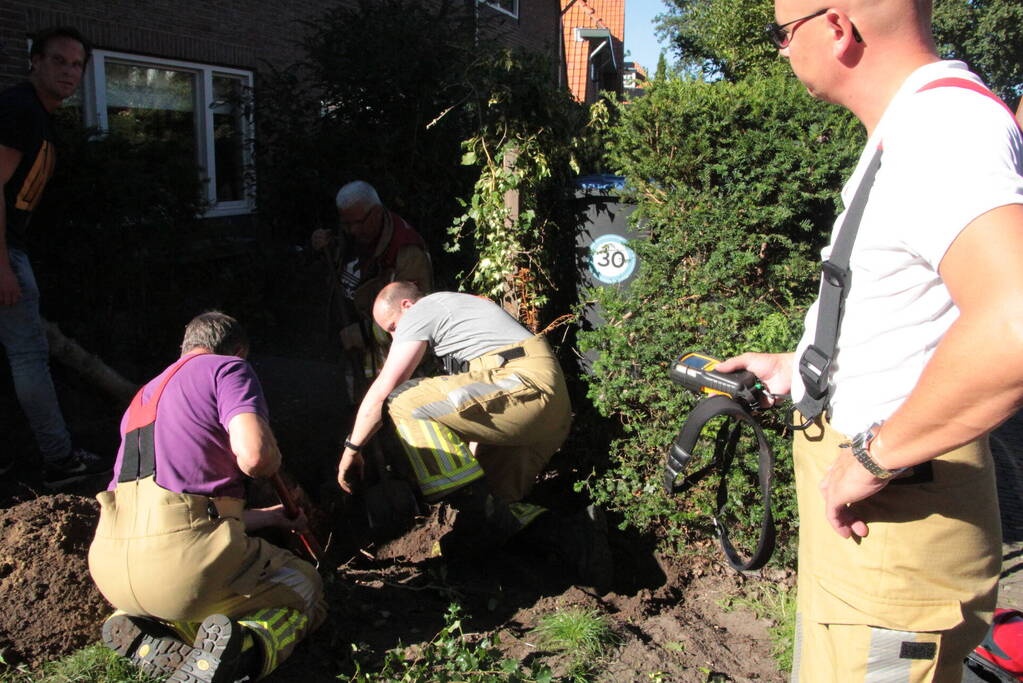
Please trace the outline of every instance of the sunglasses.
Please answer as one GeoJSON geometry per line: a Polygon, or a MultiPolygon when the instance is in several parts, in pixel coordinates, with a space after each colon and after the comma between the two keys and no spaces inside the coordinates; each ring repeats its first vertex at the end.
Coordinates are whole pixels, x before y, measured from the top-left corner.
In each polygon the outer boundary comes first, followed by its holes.
{"type": "Polygon", "coordinates": [[[792,29],[786,28],[793,25],[801,23],[824,14],[828,11],[828,8],[824,8],[806,16],[779,25],[779,24],[772,22],[765,27],[768,36],[778,49],[782,49],[787,47],[795,30],[795,25],[792,29]]]}
{"type": "MultiPolygon", "coordinates": [[[[773,22],[766,26],[765,30],[773,44],[779,49],[783,49],[788,46],[796,29],[801,23],[825,14],[829,8],[824,8],[806,16],[779,25],[773,22]],[[786,28],[792,25],[792,28],[786,28]]],[[[855,25],[852,25],[852,33],[855,40],[859,43],[863,42],[861,35],[855,25]]]]}

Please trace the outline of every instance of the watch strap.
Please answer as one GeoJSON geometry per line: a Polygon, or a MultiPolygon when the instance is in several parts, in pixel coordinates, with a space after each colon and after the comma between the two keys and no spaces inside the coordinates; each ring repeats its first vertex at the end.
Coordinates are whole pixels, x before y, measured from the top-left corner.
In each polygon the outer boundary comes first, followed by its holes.
{"type": "Polygon", "coordinates": [[[889,479],[905,471],[907,468],[888,469],[881,466],[869,453],[869,446],[879,431],[880,423],[875,423],[868,429],[855,435],[850,441],[843,445],[851,448],[853,455],[862,466],[874,476],[880,479],[889,479]]]}

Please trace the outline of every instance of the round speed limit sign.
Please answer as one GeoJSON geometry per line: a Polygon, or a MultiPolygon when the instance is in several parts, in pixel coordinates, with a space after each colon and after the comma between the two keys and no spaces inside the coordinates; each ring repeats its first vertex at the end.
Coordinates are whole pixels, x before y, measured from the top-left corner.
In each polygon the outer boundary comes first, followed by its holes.
{"type": "Polygon", "coordinates": [[[602,235],[590,244],[590,268],[595,277],[602,283],[609,284],[614,284],[622,282],[632,276],[636,269],[637,259],[635,252],[627,246],[627,241],[624,237],[614,234],[602,235]]]}

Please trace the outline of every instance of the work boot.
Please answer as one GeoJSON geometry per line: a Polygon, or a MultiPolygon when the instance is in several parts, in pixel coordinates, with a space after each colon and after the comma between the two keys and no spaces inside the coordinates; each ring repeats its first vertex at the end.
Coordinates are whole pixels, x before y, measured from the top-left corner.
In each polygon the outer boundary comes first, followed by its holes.
{"type": "Polygon", "coordinates": [[[528,526],[522,534],[520,543],[535,545],[558,560],[577,580],[581,585],[593,587],[600,595],[610,590],[613,577],[613,563],[607,536],[607,523],[603,512],[597,506],[591,505],[578,513],[567,517],[557,516],[549,511],[528,526]]]}
{"type": "Polygon", "coordinates": [[[191,652],[165,683],[233,683],[238,666],[244,638],[243,627],[233,620],[223,614],[215,614],[207,617],[200,626],[191,652]]]}
{"type": "Polygon", "coordinates": [[[444,502],[457,512],[451,528],[439,541],[441,555],[447,559],[468,560],[477,559],[491,554],[521,528],[507,504],[493,496],[485,479],[479,479],[443,498],[444,502]]]}
{"type": "Polygon", "coordinates": [[[182,663],[193,651],[193,647],[178,639],[169,628],[156,620],[122,614],[118,614],[107,619],[102,628],[102,640],[105,646],[130,660],[146,674],[153,677],[163,677],[174,673],[182,663]]]}

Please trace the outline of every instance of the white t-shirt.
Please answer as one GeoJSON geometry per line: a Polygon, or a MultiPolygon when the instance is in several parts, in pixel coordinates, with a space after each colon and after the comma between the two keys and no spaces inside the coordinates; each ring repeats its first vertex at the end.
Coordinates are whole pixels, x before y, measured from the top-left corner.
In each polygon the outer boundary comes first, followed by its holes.
{"type": "MultiPolygon", "coordinates": [[[[920,88],[937,79],[952,77],[981,82],[962,62],[946,61],[922,66],[906,80],[889,105],[859,159],[857,167],[841,193],[848,207],[876,147],[884,143],[881,162],[850,258],[852,277],[831,375],[830,419],[835,429],[852,435],[891,415],[911,392],[936,346],[959,313],[937,271],[945,252],[963,229],[977,217],[999,206],[1023,202],[1023,138],[1011,115],[994,99],[961,87],[939,87],[919,93],[920,88]]],[[[795,352],[797,361],[814,338],[819,300],[807,312],[803,336],[795,352]]],[[[805,393],[797,363],[793,373],[792,398],[797,402],[805,393]]],[[[822,260],[827,260],[846,211],[837,218],[830,245],[822,250],[822,260]]]]}

